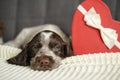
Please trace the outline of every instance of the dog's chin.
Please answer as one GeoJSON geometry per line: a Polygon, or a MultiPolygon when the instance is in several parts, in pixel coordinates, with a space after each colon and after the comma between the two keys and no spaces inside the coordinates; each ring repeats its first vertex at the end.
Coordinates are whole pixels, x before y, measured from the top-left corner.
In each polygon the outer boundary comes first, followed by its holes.
{"type": "Polygon", "coordinates": [[[33,67],[33,65],[31,68],[36,71],[47,71],[47,70],[51,71],[53,69],[49,67],[50,68],[42,68],[38,66],[34,67],[36,66],[33,67]]]}
{"type": "Polygon", "coordinates": [[[55,56],[50,56],[44,55],[38,56],[38,55],[34,57],[33,57],[30,62],[30,67],[34,70],[44,71],[48,70],[52,70],[59,67],[62,59],[61,57],[57,56],[53,55],[55,56]]]}
{"type": "Polygon", "coordinates": [[[44,67],[43,65],[43,67],[40,65],[32,64],[30,65],[31,69],[35,70],[36,72],[36,70],[41,71],[45,71],[49,70],[50,71],[59,67],[60,65],[60,63],[54,63],[53,65],[44,67]]]}

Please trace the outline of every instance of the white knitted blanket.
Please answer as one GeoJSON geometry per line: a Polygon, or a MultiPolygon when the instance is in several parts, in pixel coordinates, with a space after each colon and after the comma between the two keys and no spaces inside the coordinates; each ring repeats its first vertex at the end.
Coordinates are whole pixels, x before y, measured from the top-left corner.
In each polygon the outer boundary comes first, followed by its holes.
{"type": "Polygon", "coordinates": [[[21,51],[20,49],[7,46],[0,46],[0,80],[120,80],[120,52],[114,53],[101,53],[93,54],[83,55],[75,56],[64,59],[61,63],[60,67],[51,71],[35,71],[31,69],[28,67],[19,66],[13,65],[7,63],[6,60],[7,59],[14,56],[20,52],[21,51]]]}

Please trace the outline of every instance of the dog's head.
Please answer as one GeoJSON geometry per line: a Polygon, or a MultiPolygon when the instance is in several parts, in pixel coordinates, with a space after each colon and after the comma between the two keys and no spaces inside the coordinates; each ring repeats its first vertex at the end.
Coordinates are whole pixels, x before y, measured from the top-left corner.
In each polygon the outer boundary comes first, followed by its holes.
{"type": "Polygon", "coordinates": [[[21,53],[14,57],[8,60],[7,61],[12,64],[23,65],[23,66],[30,65],[32,69],[37,70],[50,70],[55,68],[58,67],[61,60],[68,56],[71,56],[72,54],[72,53],[71,49],[70,44],[69,44],[64,41],[63,40],[59,35],[51,31],[43,31],[39,33],[26,45],[26,46],[21,53]]]}

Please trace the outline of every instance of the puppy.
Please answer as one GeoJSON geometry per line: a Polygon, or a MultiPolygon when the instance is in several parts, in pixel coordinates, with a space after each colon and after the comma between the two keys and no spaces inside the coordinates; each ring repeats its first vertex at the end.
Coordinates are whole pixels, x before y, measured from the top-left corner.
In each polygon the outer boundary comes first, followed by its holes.
{"type": "Polygon", "coordinates": [[[30,66],[32,69],[37,70],[43,70],[43,71],[47,70],[51,70],[56,68],[60,65],[60,61],[66,57],[74,55],[72,53],[72,51],[69,41],[67,42],[59,35],[53,31],[49,30],[44,30],[36,34],[33,38],[25,47],[21,53],[20,53],[16,56],[7,60],[8,63],[13,64],[24,66],[30,66]]]}

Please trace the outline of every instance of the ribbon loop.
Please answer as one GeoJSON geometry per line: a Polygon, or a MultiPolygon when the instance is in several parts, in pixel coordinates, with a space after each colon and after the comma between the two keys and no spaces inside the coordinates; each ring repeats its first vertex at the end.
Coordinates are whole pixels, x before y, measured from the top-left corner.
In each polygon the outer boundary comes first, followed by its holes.
{"type": "Polygon", "coordinates": [[[109,28],[105,28],[101,25],[101,21],[100,14],[97,14],[94,8],[95,7],[93,7],[89,9],[91,10],[87,11],[80,5],[79,4],[78,9],[84,16],[84,20],[88,26],[95,28],[99,30],[103,41],[106,46],[110,49],[115,45],[116,46],[120,49],[120,42],[117,41],[118,35],[114,29],[109,28]]]}

